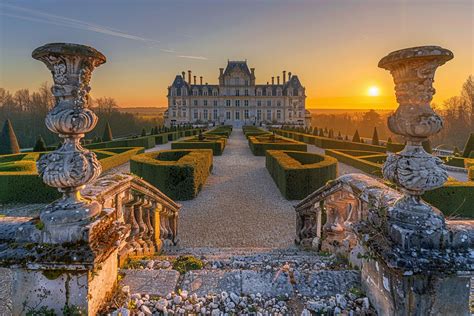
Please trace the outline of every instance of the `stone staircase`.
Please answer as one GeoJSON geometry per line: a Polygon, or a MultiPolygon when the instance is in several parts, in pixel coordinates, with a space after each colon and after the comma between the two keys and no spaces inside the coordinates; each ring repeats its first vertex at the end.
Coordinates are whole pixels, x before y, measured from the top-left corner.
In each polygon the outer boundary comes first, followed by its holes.
{"type": "Polygon", "coordinates": [[[201,248],[186,249],[181,248],[153,258],[129,261],[121,271],[123,278],[120,283],[120,289],[109,309],[104,313],[114,315],[164,315],[234,315],[307,315],[314,314],[337,315],[371,315],[375,314],[369,305],[368,299],[364,296],[360,288],[360,273],[347,266],[346,262],[333,255],[300,250],[296,248],[280,250],[260,248],[227,249],[201,248]],[[185,257],[191,261],[197,260],[203,265],[201,269],[179,272],[173,269],[177,265],[172,263],[185,257]]]}

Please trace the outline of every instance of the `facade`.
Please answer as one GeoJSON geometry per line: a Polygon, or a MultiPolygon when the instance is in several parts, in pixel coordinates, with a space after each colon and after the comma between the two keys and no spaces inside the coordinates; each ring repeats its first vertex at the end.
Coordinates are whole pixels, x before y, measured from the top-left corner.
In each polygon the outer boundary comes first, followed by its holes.
{"type": "Polygon", "coordinates": [[[218,79],[218,84],[203,83],[202,76],[197,84],[195,75],[191,83],[192,72],[188,70],[188,81],[185,80],[185,72],[176,76],[171,86],[168,87],[168,109],[165,113],[165,122],[166,126],[188,123],[201,123],[228,124],[236,126],[249,125],[259,125],[263,123],[308,125],[310,120],[310,114],[305,107],[305,90],[297,76],[288,72],[288,81],[284,70],[282,74],[282,79],[280,83],[280,76],[272,77],[271,83],[261,84],[256,84],[255,69],[249,68],[246,61],[228,61],[226,69],[220,67],[220,73],[218,79]]]}

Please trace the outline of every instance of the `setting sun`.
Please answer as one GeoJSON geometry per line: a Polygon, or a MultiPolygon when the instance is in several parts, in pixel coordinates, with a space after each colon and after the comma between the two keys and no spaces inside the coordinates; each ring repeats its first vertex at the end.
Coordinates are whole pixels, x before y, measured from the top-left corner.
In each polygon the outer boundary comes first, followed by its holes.
{"type": "Polygon", "coordinates": [[[380,92],[378,87],[376,86],[372,86],[370,87],[369,87],[368,91],[368,95],[371,96],[379,96],[380,92]]]}

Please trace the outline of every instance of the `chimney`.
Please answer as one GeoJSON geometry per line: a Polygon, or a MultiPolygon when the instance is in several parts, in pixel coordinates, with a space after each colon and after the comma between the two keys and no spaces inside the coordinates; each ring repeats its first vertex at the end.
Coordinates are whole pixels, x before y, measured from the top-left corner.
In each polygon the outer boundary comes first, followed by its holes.
{"type": "Polygon", "coordinates": [[[272,77],[272,85],[274,85],[274,77],[272,77]]]}
{"type": "Polygon", "coordinates": [[[255,68],[250,68],[251,72],[251,74],[254,78],[254,74],[255,68]]]}
{"type": "Polygon", "coordinates": [[[194,75],[193,77],[194,81],[193,79],[194,85],[196,85],[196,77],[198,76],[194,75]]]}
{"type": "Polygon", "coordinates": [[[281,84],[280,83],[280,76],[277,76],[277,85],[281,84]]]}
{"type": "Polygon", "coordinates": [[[185,71],[182,71],[181,76],[182,74],[183,81],[186,81],[185,75],[185,71]]]}
{"type": "Polygon", "coordinates": [[[292,80],[291,79],[292,73],[290,72],[288,72],[288,81],[292,80]]]}
{"type": "Polygon", "coordinates": [[[203,76],[200,76],[200,85],[204,84],[203,83],[203,76]]]}
{"type": "Polygon", "coordinates": [[[286,82],[286,71],[283,71],[283,84],[287,83],[286,82]]]}
{"type": "Polygon", "coordinates": [[[220,72],[220,76],[223,76],[224,68],[219,68],[220,72]]]}
{"type": "Polygon", "coordinates": [[[191,84],[191,70],[188,70],[188,82],[190,86],[191,84]]]}

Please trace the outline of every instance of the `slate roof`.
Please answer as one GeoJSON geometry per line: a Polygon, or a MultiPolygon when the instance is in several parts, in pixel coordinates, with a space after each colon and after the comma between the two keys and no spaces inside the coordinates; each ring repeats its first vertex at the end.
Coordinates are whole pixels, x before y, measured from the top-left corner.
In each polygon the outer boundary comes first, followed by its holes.
{"type": "Polygon", "coordinates": [[[251,76],[251,73],[249,69],[246,61],[228,61],[227,67],[226,67],[223,75],[225,76],[235,69],[239,69],[243,72],[247,74],[249,76],[251,76]]]}

